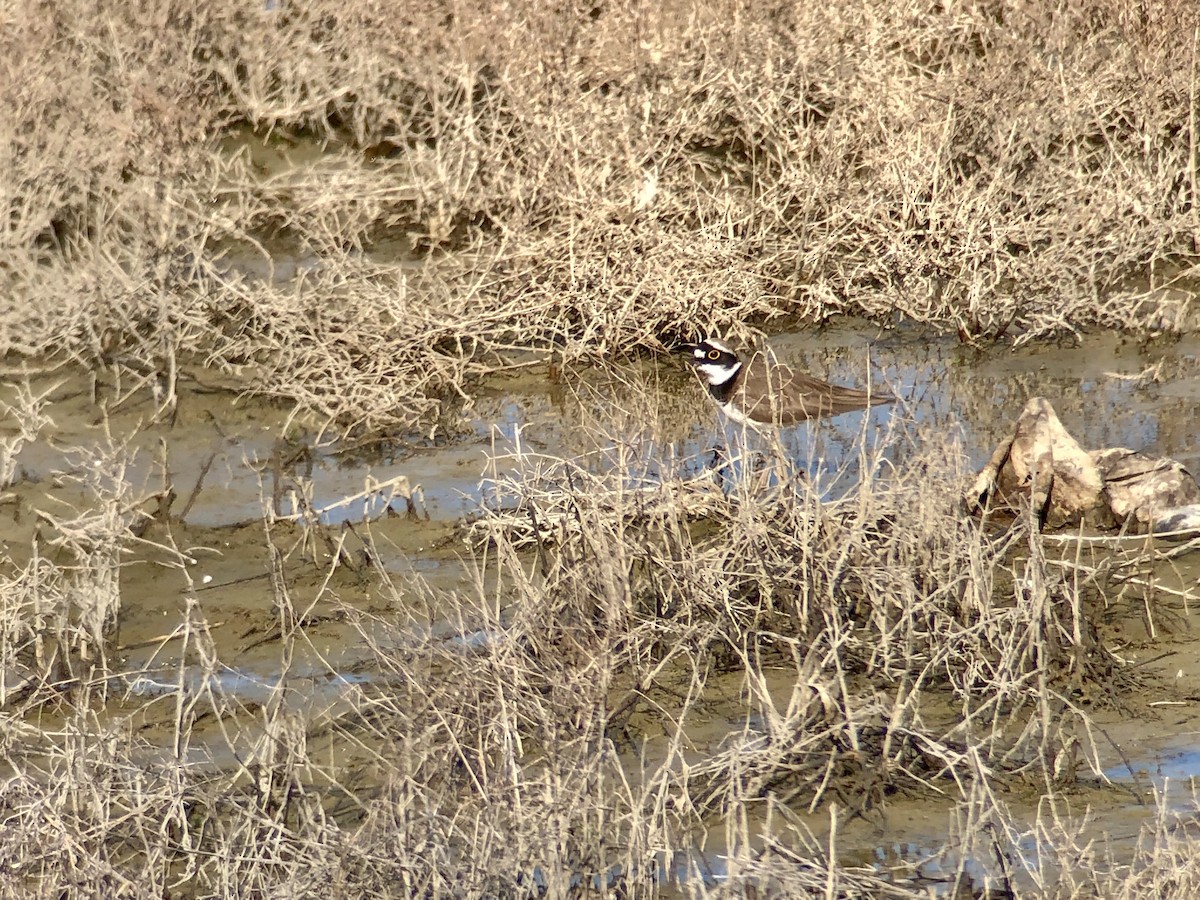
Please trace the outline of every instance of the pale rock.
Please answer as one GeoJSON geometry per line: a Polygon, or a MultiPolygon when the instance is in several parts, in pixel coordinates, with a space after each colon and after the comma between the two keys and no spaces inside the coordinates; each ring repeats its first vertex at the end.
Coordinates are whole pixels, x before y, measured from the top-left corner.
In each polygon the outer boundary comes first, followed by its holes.
{"type": "Polygon", "coordinates": [[[1066,431],[1048,400],[1036,396],[1027,402],[1010,436],[998,445],[991,458],[976,478],[966,499],[971,508],[984,506],[1016,508],[1021,497],[1029,500],[1043,527],[1056,528],[1085,521],[1090,524],[1104,524],[1108,517],[1102,473],[1092,458],[1066,431]]]}
{"type": "MultiPolygon", "coordinates": [[[[1200,486],[1183,465],[1173,459],[1149,456],[1123,447],[1091,452],[1091,456],[1103,476],[1106,500],[1118,526],[1127,523],[1137,532],[1187,529],[1188,516],[1180,509],[1200,502],[1200,486]],[[1166,521],[1174,521],[1177,527],[1163,529],[1166,521]]],[[[1195,527],[1196,516],[1192,515],[1192,527],[1195,527]]]]}

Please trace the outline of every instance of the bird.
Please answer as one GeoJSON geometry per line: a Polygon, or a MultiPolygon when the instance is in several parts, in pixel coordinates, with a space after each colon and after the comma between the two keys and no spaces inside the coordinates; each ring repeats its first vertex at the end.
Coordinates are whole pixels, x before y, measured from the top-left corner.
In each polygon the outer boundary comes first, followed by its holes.
{"type": "Polygon", "coordinates": [[[738,424],[753,427],[762,425],[788,427],[810,419],[833,416],[895,401],[894,397],[882,391],[867,391],[831,384],[776,363],[762,353],[754,353],[746,363],[726,345],[711,337],[696,343],[683,343],[675,349],[684,355],[706,385],[708,392],[729,419],[738,424]]]}

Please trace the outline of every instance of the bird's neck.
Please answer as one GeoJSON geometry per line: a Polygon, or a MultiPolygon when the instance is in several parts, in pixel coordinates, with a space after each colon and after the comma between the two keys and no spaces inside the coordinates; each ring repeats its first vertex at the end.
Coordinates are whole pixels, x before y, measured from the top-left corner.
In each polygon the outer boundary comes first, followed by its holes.
{"type": "Polygon", "coordinates": [[[723,405],[728,401],[734,390],[737,380],[742,368],[742,363],[738,362],[719,380],[709,380],[708,385],[709,394],[719,403],[723,405]]]}

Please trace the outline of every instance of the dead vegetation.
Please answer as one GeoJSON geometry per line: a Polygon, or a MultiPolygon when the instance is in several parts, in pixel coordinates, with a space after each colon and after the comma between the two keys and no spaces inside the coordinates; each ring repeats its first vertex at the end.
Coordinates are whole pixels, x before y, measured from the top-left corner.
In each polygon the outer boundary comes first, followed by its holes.
{"type": "MultiPolygon", "coordinates": [[[[1120,876],[1128,893],[1192,894],[1192,838],[1163,811],[1134,860],[1098,860],[1052,800],[1031,831],[1012,824],[1007,799],[1030,789],[1050,799],[1102,776],[1093,705],[1127,701],[1136,675],[1106,644],[1101,625],[1137,584],[1140,603],[1193,602],[1156,587],[1150,557],[1132,549],[1116,569],[1043,539],[1030,515],[1003,529],[963,516],[964,454],[945,434],[896,430],[887,453],[864,450],[848,487],[809,482],[778,452],[725,482],[646,456],[617,428],[596,457],[563,460],[519,452],[494,469],[497,505],[471,524],[470,589],[447,595],[378,567],[369,533],[333,536],[315,509],[269,510],[262,527],[279,676],[260,701],[232,692],[171,514],[166,461],[161,495],[132,484],[120,436],[80,451],[71,506],[44,510],[31,548],[6,548],[0,587],[0,894],[7,896],[556,896],[598,894],[925,896],[928,888],[1084,893],[1120,876]],[[907,796],[950,796],[961,822],[933,875],[845,863],[837,828],[907,796]],[[190,582],[181,622],[164,639],[180,661],[176,680],[147,689],[114,648],[125,567],[151,557],[190,582]],[[329,704],[293,705],[317,605],[358,628],[370,665],[329,704]],[[357,602],[369,589],[385,596],[383,608],[357,602]],[[288,567],[308,552],[307,581],[288,567]]],[[[211,3],[42,1],[7,10],[1,36],[0,344],[13,364],[42,359],[91,371],[99,414],[144,402],[147,422],[170,422],[182,378],[217,369],[328,431],[452,433],[477,380],[540,354],[607,365],[699,331],[746,331],[772,319],[813,323],[844,314],[920,322],[972,342],[1021,341],[1098,326],[1149,336],[1194,330],[1196,41],[1193,5],[1075,4],[657,5],[211,3]]],[[[0,487],[18,479],[17,454],[45,425],[43,399],[26,389],[5,411],[16,431],[0,443],[0,487]]],[[[644,395],[623,412],[653,432],[644,395]]]]}
{"type": "MultiPolygon", "coordinates": [[[[45,668],[5,703],[4,893],[18,895],[208,896],[279,892],[395,896],[578,896],[611,891],[646,897],[668,888],[699,896],[822,891],[834,895],[922,896],[934,884],[981,890],[980,859],[992,884],[1047,888],[1046,859],[1069,852],[1074,819],[1056,806],[1035,826],[1046,855],[1018,851],[1028,834],[1012,822],[1007,799],[1033,792],[1053,797],[1099,779],[1105,740],[1087,714],[1102,697],[1128,696],[1137,676],[1108,651],[1097,630],[1125,584],[1065,547],[1061,562],[1029,516],[999,531],[962,515],[962,450],[897,419],[885,439],[865,445],[851,472],[810,481],[770,447],[761,461],[700,478],[686,464],[673,471],[628,440],[597,435],[605,451],[568,462],[519,449],[494,464],[494,506],[473,524],[470,584],[450,595],[376,571],[389,605],[372,613],[356,599],[334,605],[355,627],[369,658],[368,678],[340,686],[335,704],[295,702],[313,683],[298,660],[313,653],[314,608],[363,591],[361,568],[348,577],[338,551],[317,581],[297,574],[296,547],[333,546],[330,533],[301,541],[283,520],[265,522],[279,675],[254,703],[227,687],[200,593],[191,587],[182,623],[168,639],[179,648],[179,674],[146,692],[110,652],[71,674],[45,668]],[[847,865],[838,853],[838,822],[880,819],[898,798],[953,797],[965,825],[937,855],[939,873],[847,865]],[[829,818],[832,834],[815,839],[813,814],[829,818]]],[[[79,584],[108,589],[137,542],[151,542],[187,571],[169,518],[135,539],[124,520],[111,519],[101,567],[66,543],[3,588],[13,617],[3,631],[5,664],[35,669],[35,642],[69,644],[76,624],[92,638],[79,584]]],[[[96,509],[120,508],[118,447],[96,469],[96,509]]],[[[1137,882],[1157,877],[1154,857],[1123,870],[1137,882]]]]}
{"type": "Polygon", "coordinates": [[[12,352],[71,354],[88,366],[121,364],[128,356],[168,373],[178,353],[253,376],[256,387],[346,427],[428,427],[511,348],[557,348],[570,359],[658,349],[660,338],[781,318],[812,322],[847,313],[924,322],[974,341],[1021,340],[1099,325],[1147,335],[1194,329],[1196,46],[1193,4],[1050,6],[995,2],[956,7],[918,2],[794,8],[719,5],[423,6],[399,11],[352,3],[177,4],[152,0],[135,16],[102,0],[13,8],[4,38],[6,214],[0,235],[0,344],[12,352]],[[238,274],[266,267],[274,281],[238,274]]]}

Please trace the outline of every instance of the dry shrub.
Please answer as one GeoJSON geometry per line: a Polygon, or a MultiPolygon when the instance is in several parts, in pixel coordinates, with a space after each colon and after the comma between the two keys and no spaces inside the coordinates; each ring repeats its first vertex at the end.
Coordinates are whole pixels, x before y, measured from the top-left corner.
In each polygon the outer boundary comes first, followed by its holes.
{"type": "MultiPolygon", "coordinates": [[[[971,802],[1023,780],[1041,790],[1074,782],[1076,765],[1097,765],[1085,714],[1070,697],[1076,683],[1107,676],[1105,654],[1093,637],[1094,606],[1051,572],[1034,533],[1019,527],[999,543],[958,509],[963,471],[932,464],[963,457],[953,445],[917,451],[895,468],[868,454],[860,462],[865,480],[824,505],[784,456],[772,474],[747,467],[725,491],[708,479],[657,477],[637,468],[638,453],[614,440],[610,453],[579,463],[520,453],[515,474],[496,487],[502,505],[471,527],[473,539],[484,533],[474,594],[441,595],[399,587],[409,624],[395,634],[365,620],[362,629],[391,685],[342,723],[389,786],[384,798],[366,803],[364,824],[334,871],[371,891],[400,878],[408,892],[524,895],[538,885],[555,894],[615,877],[632,894],[649,893],[704,830],[724,822],[745,883],[796,883],[782,843],[775,870],[756,854],[758,809],[840,808],[869,813],[897,792],[919,794],[935,783],[971,802]],[[699,737],[713,716],[732,722],[719,746],[699,737]],[[433,618],[449,622],[449,631],[420,624],[433,618]]],[[[862,886],[873,876],[839,868],[835,877],[813,858],[804,871],[862,886]]]]}
{"type": "MultiPolygon", "coordinates": [[[[0,895],[7,897],[100,896],[136,898],[163,897],[194,878],[209,822],[206,817],[220,788],[200,766],[170,755],[141,738],[129,720],[101,721],[85,702],[74,708],[51,734],[42,729],[21,730],[19,718],[5,712],[5,730],[22,736],[7,761],[14,771],[6,775],[1,821],[6,838],[2,850],[5,877],[0,880],[0,895]]],[[[84,692],[105,692],[102,681],[85,685],[84,692]]]]}
{"type": "Polygon", "coordinates": [[[5,35],[7,132],[0,144],[10,185],[0,244],[2,346],[31,355],[53,350],[93,365],[133,359],[155,367],[182,347],[214,366],[265,368],[264,387],[327,419],[372,428],[430,426],[480,371],[496,369],[508,348],[560,346],[569,358],[658,348],[661,338],[785,316],[811,322],[846,313],[923,321],[973,340],[1021,339],[1097,325],[1146,334],[1193,329],[1195,91],[1194,6],[1179,0],[1150,9],[1124,1],[1057,7],[1001,2],[946,7],[919,2],[789,7],[606,5],[556,8],[535,3],[386,9],[358,3],[184,5],[147,0],[135,15],[100,0],[22,6],[5,35]],[[228,273],[230,250],[249,247],[270,258],[286,247],[301,269],[288,286],[251,282],[228,273]],[[427,254],[417,294],[396,283],[397,245],[427,254]],[[377,398],[384,375],[403,400],[388,412],[377,398]],[[264,162],[253,148],[261,139],[287,162],[264,162]]]}
{"type": "Polygon", "coordinates": [[[963,822],[951,868],[968,887],[973,859],[1022,840],[997,796],[1026,785],[1046,794],[1073,785],[1079,768],[1097,770],[1095,740],[1075,695],[1117,667],[1092,637],[1103,581],[1062,580],[1035,532],[1019,523],[1001,536],[964,517],[957,505],[966,468],[959,447],[900,427],[834,472],[805,478],[773,441],[758,464],[733,465],[724,481],[601,429],[594,454],[566,460],[519,451],[495,461],[493,507],[471,526],[470,586],[449,595],[378,572],[392,600],[381,619],[354,603],[341,612],[359,625],[371,675],[327,710],[290,706],[309,610],[344,584],[328,572],[311,598],[301,596],[276,544],[295,538],[267,524],[280,681],[261,705],[226,693],[217,677],[223,668],[195,597],[187,602],[177,683],[117,704],[109,678],[79,678],[60,725],[50,730],[23,724],[46,696],[5,707],[5,893],[56,896],[74,890],[129,896],[260,893],[494,896],[570,895],[606,887],[633,896],[651,896],[679,876],[697,896],[741,890],[919,893],[924,883],[846,865],[833,840],[816,846],[803,817],[810,809],[838,817],[880,814],[895,795],[926,796],[931,789],[961,798],[963,822]],[[724,830],[720,878],[696,845],[724,830]],[[170,746],[148,743],[138,724],[165,723],[170,746]]]}
{"type": "Polygon", "coordinates": [[[19,685],[18,695],[43,701],[61,689],[86,688],[96,678],[101,694],[110,663],[109,652],[118,629],[121,604],[121,571],[132,548],[137,546],[153,515],[149,502],[166,496],[135,487],[128,474],[133,455],[127,446],[109,440],[108,445],[77,454],[75,467],[56,476],[64,497],[45,496],[43,506],[32,511],[39,522],[30,547],[6,551],[0,590],[3,626],[0,630],[0,657],[6,665],[6,692],[19,685]]]}

